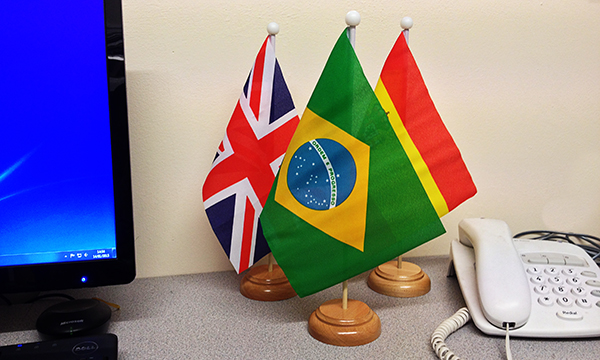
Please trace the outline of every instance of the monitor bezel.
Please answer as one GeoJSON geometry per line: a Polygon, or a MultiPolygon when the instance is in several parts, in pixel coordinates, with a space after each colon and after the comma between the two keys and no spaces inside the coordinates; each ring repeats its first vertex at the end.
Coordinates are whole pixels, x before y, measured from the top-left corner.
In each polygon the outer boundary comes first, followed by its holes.
{"type": "Polygon", "coordinates": [[[121,0],[104,0],[106,51],[109,111],[110,115],[111,148],[113,163],[113,173],[117,259],[90,260],[78,262],[64,262],[0,267],[0,294],[7,294],[59,290],[125,284],[133,281],[136,275],[132,193],[130,161],[129,135],[125,78],[125,70],[122,15],[121,0]]]}

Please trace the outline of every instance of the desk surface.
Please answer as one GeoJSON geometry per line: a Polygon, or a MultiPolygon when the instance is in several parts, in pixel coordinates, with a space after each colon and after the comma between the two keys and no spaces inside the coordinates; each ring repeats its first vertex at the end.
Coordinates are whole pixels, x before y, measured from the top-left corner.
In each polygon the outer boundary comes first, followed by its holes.
{"type": "MultiPolygon", "coordinates": [[[[121,305],[121,310],[114,312],[109,331],[119,337],[119,360],[156,359],[419,359],[437,359],[429,344],[430,337],[435,328],[464,304],[456,279],[446,277],[448,257],[425,257],[406,259],[419,265],[431,278],[432,289],[428,294],[415,298],[394,298],[375,293],[366,284],[368,272],[351,279],[349,283],[349,297],[365,302],[379,315],[382,325],[382,335],[370,344],[354,347],[338,347],[322,343],[309,336],[307,322],[310,315],[319,305],[328,300],[341,297],[342,289],[339,285],[304,298],[297,297],[279,302],[261,302],[247,299],[239,293],[239,284],[242,277],[233,271],[168,277],[138,279],[127,285],[65,292],[77,298],[97,297],[121,305]]],[[[518,359],[589,359],[595,349],[600,348],[600,339],[584,340],[536,340],[511,338],[512,355],[518,359]]],[[[30,305],[0,306],[0,345],[36,341],[40,338],[34,329],[36,317],[56,300],[44,300],[30,305]]],[[[447,338],[448,347],[464,359],[505,359],[504,338],[485,336],[470,322],[447,338]]]]}

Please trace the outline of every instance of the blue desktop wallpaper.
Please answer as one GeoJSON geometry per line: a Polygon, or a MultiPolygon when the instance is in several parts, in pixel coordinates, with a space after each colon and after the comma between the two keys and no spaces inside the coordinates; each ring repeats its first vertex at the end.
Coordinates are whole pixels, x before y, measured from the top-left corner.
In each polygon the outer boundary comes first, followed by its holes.
{"type": "Polygon", "coordinates": [[[0,17],[1,54],[0,66],[2,70],[0,94],[0,266],[78,260],[116,256],[115,247],[114,209],[103,9],[103,2],[99,0],[66,0],[57,1],[24,0],[3,2],[0,17]]]}

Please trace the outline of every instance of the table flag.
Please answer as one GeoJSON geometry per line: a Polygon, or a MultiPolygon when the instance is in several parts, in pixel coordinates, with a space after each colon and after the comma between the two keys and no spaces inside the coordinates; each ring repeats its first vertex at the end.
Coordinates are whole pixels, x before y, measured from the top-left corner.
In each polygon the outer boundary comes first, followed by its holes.
{"type": "Polygon", "coordinates": [[[265,203],[286,149],[298,123],[299,119],[276,57],[272,39],[268,35],[258,54],[226,130],[224,138],[219,146],[210,171],[204,183],[202,191],[206,213],[215,234],[237,272],[242,272],[270,252],[262,231],[259,216],[265,203]]]}

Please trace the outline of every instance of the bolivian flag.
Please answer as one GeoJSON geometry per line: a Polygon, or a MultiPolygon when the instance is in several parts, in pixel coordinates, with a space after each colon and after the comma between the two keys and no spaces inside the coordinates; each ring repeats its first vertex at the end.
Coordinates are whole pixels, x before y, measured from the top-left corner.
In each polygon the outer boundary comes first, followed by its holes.
{"type": "Polygon", "coordinates": [[[437,213],[395,130],[369,84],[344,30],[333,49],[290,144],[261,215],[263,231],[274,256],[299,296],[306,296],[341,282],[372,268],[444,233],[444,229],[437,213]]]}
{"type": "Polygon", "coordinates": [[[431,99],[423,79],[406,41],[405,37],[402,33],[398,38],[385,63],[375,90],[376,95],[387,114],[390,122],[410,160],[437,213],[441,217],[475,194],[476,189],[459,151],[441,119],[431,99]]]}

